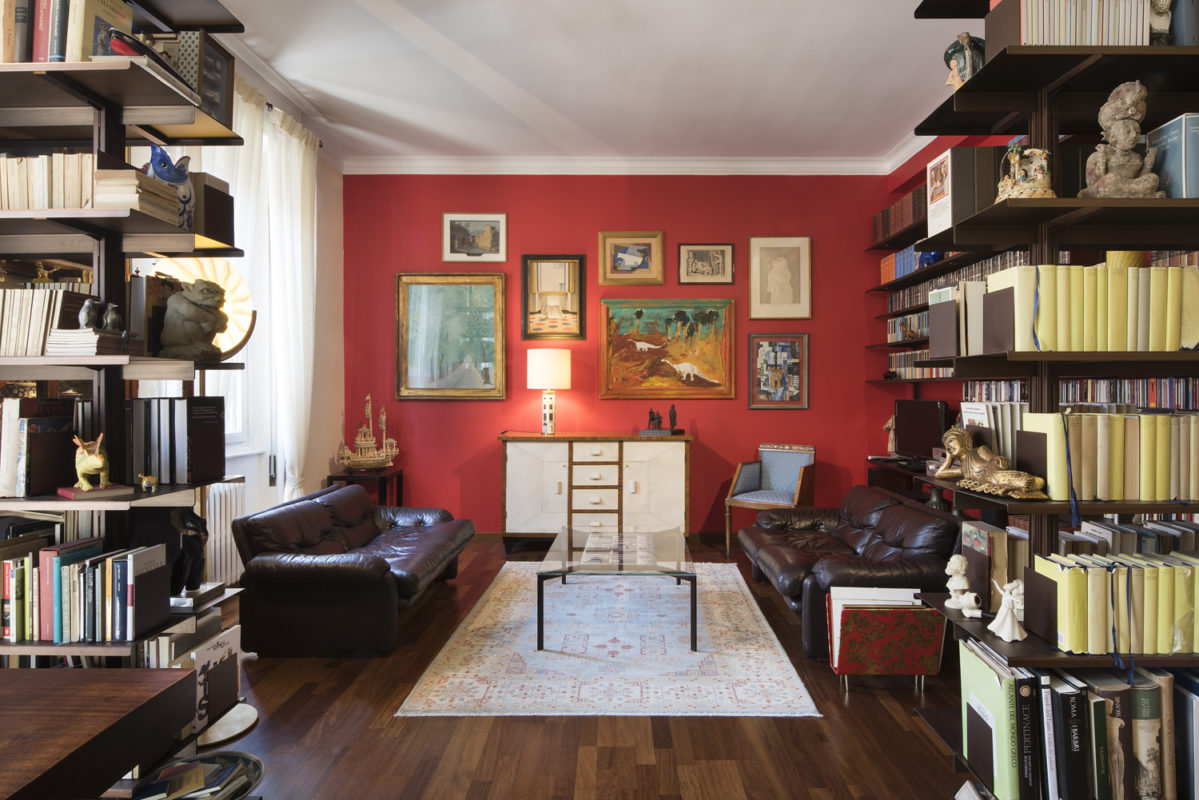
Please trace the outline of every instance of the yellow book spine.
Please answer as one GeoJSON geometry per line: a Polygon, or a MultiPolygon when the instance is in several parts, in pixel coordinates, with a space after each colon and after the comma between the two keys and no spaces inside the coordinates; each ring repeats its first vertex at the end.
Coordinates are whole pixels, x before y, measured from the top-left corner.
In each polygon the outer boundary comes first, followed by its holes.
{"type": "Polygon", "coordinates": [[[1057,340],[1058,326],[1057,322],[1058,306],[1057,293],[1058,285],[1056,265],[1041,265],[1037,268],[1037,301],[1035,325],[1036,334],[1040,344],[1040,349],[1044,351],[1058,351],[1057,340]]]}
{"type": "Polygon", "coordinates": [[[1182,281],[1182,268],[1178,266],[1166,267],[1167,273],[1165,335],[1164,349],[1168,351],[1179,351],[1181,344],[1182,281]]]}
{"type": "Polygon", "coordinates": [[[1140,424],[1139,439],[1140,449],[1139,468],[1140,472],[1139,493],[1139,499],[1143,501],[1153,501],[1156,493],[1156,479],[1155,475],[1157,430],[1156,419],[1158,415],[1150,414],[1141,414],[1139,418],[1140,424]]]}
{"type": "Polygon", "coordinates": [[[1154,501],[1168,501],[1170,497],[1170,467],[1171,451],[1170,428],[1170,415],[1160,414],[1156,415],[1155,463],[1154,469],[1155,477],[1155,486],[1154,501]]]}
{"type": "Polygon", "coordinates": [[[1096,349],[1100,351],[1107,351],[1108,331],[1108,317],[1107,313],[1108,301],[1108,269],[1106,264],[1099,264],[1093,268],[1096,273],[1096,295],[1095,299],[1096,335],[1096,349]]]}
{"type": "Polygon", "coordinates": [[[1149,269],[1150,285],[1150,305],[1149,350],[1154,351],[1162,351],[1166,350],[1167,296],[1168,270],[1163,267],[1153,267],[1149,269]]]}
{"type": "Polygon", "coordinates": [[[1108,272],[1107,313],[1107,338],[1106,351],[1123,351],[1127,349],[1128,322],[1128,268],[1125,264],[1108,262],[1107,266],[1108,272]]]}
{"type": "Polygon", "coordinates": [[[1082,351],[1097,351],[1096,330],[1097,319],[1096,292],[1096,282],[1097,270],[1093,268],[1082,268],[1082,351]]]}
{"type": "Polygon", "coordinates": [[[1022,415],[1022,426],[1024,430],[1044,433],[1046,438],[1046,481],[1045,491],[1051,499],[1062,501],[1069,500],[1069,480],[1066,467],[1066,433],[1063,427],[1062,416],[1057,413],[1030,413],[1022,415]]]}
{"type": "Polygon", "coordinates": [[[1071,329],[1072,325],[1071,310],[1071,269],[1069,265],[1056,265],[1055,269],[1056,277],[1056,298],[1057,302],[1056,319],[1056,349],[1064,351],[1071,349],[1071,329]]]}
{"type": "Polygon", "coordinates": [[[1157,568],[1146,563],[1142,568],[1144,575],[1143,622],[1143,652],[1147,654],[1156,654],[1158,650],[1158,621],[1159,577],[1157,568]]]}
{"type": "Polygon", "coordinates": [[[1139,319],[1139,280],[1142,270],[1137,267],[1128,269],[1127,306],[1127,333],[1125,350],[1132,351],[1137,351],[1137,339],[1139,319]]]}
{"type": "Polygon", "coordinates": [[[1081,351],[1085,349],[1084,342],[1085,313],[1084,308],[1084,270],[1082,265],[1069,265],[1069,313],[1070,325],[1069,348],[1064,348],[1073,351],[1081,351]]]}

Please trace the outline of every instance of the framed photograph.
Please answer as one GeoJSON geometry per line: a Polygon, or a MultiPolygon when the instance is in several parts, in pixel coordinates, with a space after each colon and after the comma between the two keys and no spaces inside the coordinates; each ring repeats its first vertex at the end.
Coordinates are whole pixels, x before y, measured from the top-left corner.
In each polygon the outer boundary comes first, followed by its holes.
{"type": "Polygon", "coordinates": [[[397,345],[396,398],[457,399],[501,399],[505,398],[504,323],[504,273],[449,274],[403,273],[397,276],[397,345]]]}
{"type": "Polygon", "coordinates": [[[808,409],[808,334],[758,334],[754,333],[749,336],[749,409],[808,409]]]}
{"type": "Polygon", "coordinates": [[[811,248],[810,237],[750,237],[750,319],[806,319],[811,317],[811,248]]]}
{"type": "Polygon", "coordinates": [[[679,244],[679,254],[678,279],[680,284],[732,284],[734,279],[733,244],[679,244]]]}
{"type": "Polygon", "coordinates": [[[522,259],[522,338],[533,340],[581,340],[585,338],[585,260],[583,255],[524,255],[522,259]]]}
{"type": "Polygon", "coordinates": [[[733,299],[603,299],[601,303],[600,398],[731,398],[735,395],[733,372],[733,299]]]}
{"type": "Polygon", "coordinates": [[[479,214],[445,213],[443,217],[443,262],[469,261],[484,262],[506,262],[506,214],[479,214]]]}
{"type": "Polygon", "coordinates": [[[639,232],[599,232],[599,285],[664,285],[664,234],[660,231],[643,231],[639,232]]]}

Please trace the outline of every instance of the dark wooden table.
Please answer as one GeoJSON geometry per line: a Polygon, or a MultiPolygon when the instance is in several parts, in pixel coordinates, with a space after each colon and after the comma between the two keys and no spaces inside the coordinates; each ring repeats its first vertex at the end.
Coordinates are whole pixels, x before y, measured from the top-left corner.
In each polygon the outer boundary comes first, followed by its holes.
{"type": "Polygon", "coordinates": [[[98,797],[137,765],[151,766],[172,754],[178,746],[176,735],[195,717],[196,681],[194,671],[169,669],[0,669],[0,748],[5,766],[0,771],[0,798],[98,797]]]}
{"type": "Polygon", "coordinates": [[[402,494],[403,476],[402,469],[398,467],[363,470],[355,470],[327,476],[327,487],[335,482],[356,483],[374,486],[378,504],[383,505],[398,506],[402,505],[402,494]]]}

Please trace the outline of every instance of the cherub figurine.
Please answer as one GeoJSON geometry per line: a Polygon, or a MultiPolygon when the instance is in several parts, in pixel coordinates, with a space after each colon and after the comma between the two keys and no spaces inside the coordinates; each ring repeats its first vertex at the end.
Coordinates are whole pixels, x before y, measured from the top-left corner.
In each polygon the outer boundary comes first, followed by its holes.
{"type": "Polygon", "coordinates": [[[959,488],[970,489],[990,494],[1010,496],[1019,499],[1048,499],[1042,489],[1045,484],[1044,479],[1022,471],[1011,469],[1009,460],[1005,457],[995,453],[986,445],[974,446],[973,436],[966,430],[954,424],[941,438],[947,452],[945,458],[935,473],[935,477],[948,480],[957,480],[959,488]]]}
{"type": "Polygon", "coordinates": [[[1165,192],[1157,190],[1159,178],[1152,170],[1156,155],[1156,148],[1148,147],[1143,157],[1134,150],[1141,133],[1140,124],[1146,114],[1147,89],[1138,81],[1130,81],[1116,87],[1101,108],[1098,117],[1105,142],[1098,145],[1086,162],[1086,188],[1079,192],[1080,198],[1165,197],[1165,192]]]}

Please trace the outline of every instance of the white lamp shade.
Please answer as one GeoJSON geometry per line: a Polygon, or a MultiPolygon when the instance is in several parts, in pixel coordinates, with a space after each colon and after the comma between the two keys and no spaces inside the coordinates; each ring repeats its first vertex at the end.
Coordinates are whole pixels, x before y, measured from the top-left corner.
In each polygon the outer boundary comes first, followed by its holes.
{"type": "Polygon", "coordinates": [[[571,385],[571,368],[570,351],[566,349],[530,349],[527,354],[527,364],[528,370],[527,389],[569,389],[571,385]]]}

